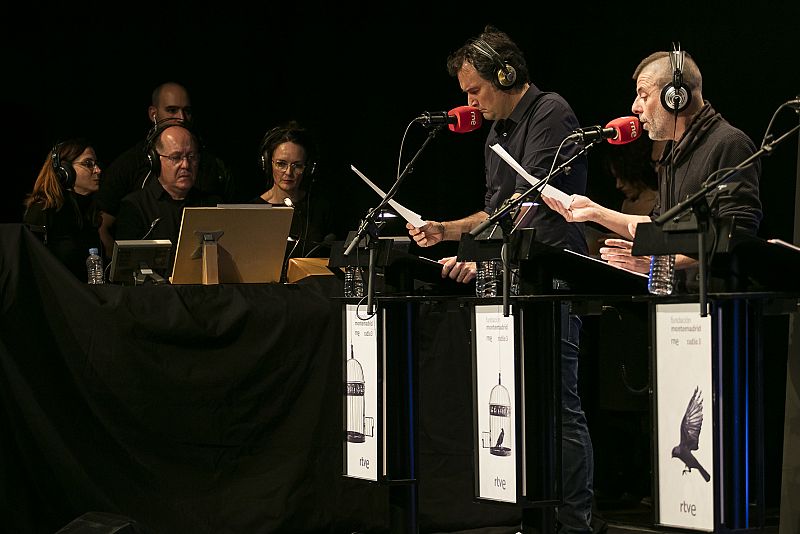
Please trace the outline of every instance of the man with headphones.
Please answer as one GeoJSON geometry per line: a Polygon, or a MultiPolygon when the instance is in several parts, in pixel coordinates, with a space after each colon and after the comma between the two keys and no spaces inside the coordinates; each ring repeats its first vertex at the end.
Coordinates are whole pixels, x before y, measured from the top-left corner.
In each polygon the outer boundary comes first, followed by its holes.
{"type": "Polygon", "coordinates": [[[116,239],[169,239],[175,246],[179,235],[184,207],[215,206],[223,200],[218,196],[204,192],[195,187],[201,156],[198,140],[188,125],[183,120],[169,119],[156,125],[147,138],[147,148],[142,157],[146,160],[151,178],[146,181],[143,187],[125,196],[120,203],[119,214],[116,221],[116,239]]]}
{"type": "MultiPolygon", "coordinates": [[[[530,184],[488,147],[498,143],[533,176],[544,178],[550,171],[579,152],[580,147],[573,143],[565,144],[556,161],[556,150],[564,139],[580,126],[568,102],[557,93],[542,91],[530,81],[526,61],[519,47],[504,33],[488,25],[480,37],[470,40],[447,58],[448,73],[457,78],[469,106],[478,108],[485,119],[494,121],[485,144],[486,191],[483,209],[462,219],[442,222],[430,221],[418,229],[408,224],[409,233],[418,245],[425,247],[447,240],[457,240],[491,215],[509,199],[528,191],[530,184]]],[[[590,533],[592,500],[593,454],[591,441],[577,388],[580,318],[570,312],[569,304],[565,303],[562,309],[562,454],[564,502],[557,509],[561,532],[590,533]]],[[[530,226],[535,227],[537,241],[586,254],[588,250],[582,225],[567,223],[558,213],[539,205],[531,219],[530,226]]],[[[588,160],[582,154],[569,164],[569,171],[552,176],[549,183],[569,195],[585,193],[588,160]]],[[[453,257],[440,260],[443,264],[442,274],[460,282],[469,282],[476,277],[475,262],[459,262],[453,257]]],[[[561,287],[562,281],[554,280],[554,287],[561,287]]]]}
{"type": "MultiPolygon", "coordinates": [[[[632,112],[638,115],[651,140],[666,142],[661,158],[658,163],[659,199],[653,215],[662,213],[699,191],[707,179],[720,176],[718,171],[735,167],[756,152],[756,146],[746,134],[726,121],[703,97],[701,72],[692,57],[678,47],[670,52],[664,51],[653,53],[640,62],[633,75],[636,85],[636,96],[632,105],[632,112]]],[[[753,164],[740,171],[733,180],[739,184],[730,194],[709,194],[707,200],[715,217],[735,217],[737,231],[756,235],[762,216],[759,194],[760,163],[757,159],[753,164]]],[[[549,206],[563,215],[567,221],[593,221],[631,240],[638,222],[651,222],[651,216],[628,215],[602,206],[585,197],[576,196],[568,209],[555,199],[542,197],[549,206]]],[[[631,241],[601,248],[601,257],[614,265],[642,273],[649,272],[650,257],[631,256],[631,241]]],[[[675,259],[679,275],[678,291],[698,292],[699,287],[697,260],[680,255],[675,259]]]]}
{"type": "MultiPolygon", "coordinates": [[[[107,255],[111,256],[115,234],[115,223],[120,207],[120,202],[124,196],[142,187],[145,181],[151,179],[149,163],[144,156],[148,139],[143,139],[118,156],[105,170],[97,197],[97,201],[101,211],[102,222],[100,232],[107,255]]],[[[167,119],[178,119],[192,124],[193,110],[189,93],[183,85],[173,82],[159,84],[152,92],[150,105],[147,109],[147,117],[153,126],[167,119]]],[[[203,150],[204,156],[197,174],[196,187],[204,191],[221,196],[226,201],[234,200],[233,182],[230,171],[222,160],[212,154],[207,150],[203,150]]]]}

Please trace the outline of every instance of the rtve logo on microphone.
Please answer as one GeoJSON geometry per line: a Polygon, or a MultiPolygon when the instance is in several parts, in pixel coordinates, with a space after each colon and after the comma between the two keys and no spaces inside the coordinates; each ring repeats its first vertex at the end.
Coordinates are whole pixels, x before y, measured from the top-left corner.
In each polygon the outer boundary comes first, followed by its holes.
{"type": "Polygon", "coordinates": [[[639,122],[640,121],[631,119],[629,122],[630,128],[630,135],[631,139],[635,139],[638,138],[639,132],[638,125],[639,127],[639,122]]]}

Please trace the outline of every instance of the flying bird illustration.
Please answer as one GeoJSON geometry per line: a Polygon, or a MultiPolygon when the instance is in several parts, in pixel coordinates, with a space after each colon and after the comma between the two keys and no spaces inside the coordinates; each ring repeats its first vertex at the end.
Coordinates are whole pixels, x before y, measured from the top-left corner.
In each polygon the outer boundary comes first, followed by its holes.
{"type": "Polygon", "coordinates": [[[699,387],[696,387],[687,407],[681,423],[680,434],[680,443],[672,449],[672,457],[677,458],[683,461],[686,467],[681,474],[689,473],[693,469],[697,469],[707,483],[710,479],[710,475],[703,467],[691,452],[692,451],[698,450],[699,438],[703,420],[703,401],[699,387]]]}

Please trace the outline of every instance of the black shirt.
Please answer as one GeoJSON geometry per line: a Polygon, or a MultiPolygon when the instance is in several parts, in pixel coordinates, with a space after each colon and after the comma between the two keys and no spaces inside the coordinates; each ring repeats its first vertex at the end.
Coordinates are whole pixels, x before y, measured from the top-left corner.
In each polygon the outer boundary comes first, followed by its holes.
{"type": "MultiPolygon", "coordinates": [[[[757,151],[750,137],[726,121],[707,101],[703,108],[692,119],[691,123],[677,144],[671,141],[666,144],[659,166],[659,204],[654,211],[655,216],[661,214],[702,189],[706,180],[710,177],[714,180],[725,174],[719,170],[735,168],[757,151]]],[[[759,192],[761,169],[760,159],[737,172],[731,179],[731,184],[739,183],[732,194],[717,194],[714,189],[706,197],[713,217],[734,217],[737,231],[756,236],[763,215],[759,192]]],[[[699,267],[693,267],[677,271],[677,287],[679,292],[699,292],[699,267]]],[[[725,286],[718,280],[709,279],[711,290],[721,290],[725,286]]]]}
{"type": "MultiPolygon", "coordinates": [[[[531,185],[489,147],[498,143],[524,168],[534,177],[541,179],[548,175],[557,149],[563,140],[579,126],[576,116],[567,102],[559,94],[541,91],[532,83],[508,119],[495,121],[485,143],[486,187],[485,210],[490,215],[515,193],[525,193],[531,185]]],[[[569,223],[559,214],[549,209],[542,201],[528,226],[536,228],[535,240],[540,242],[588,254],[582,223],[569,223]]],[[[569,172],[562,172],[552,177],[548,183],[567,194],[585,194],[587,178],[587,158],[582,154],[568,165],[569,172]]],[[[555,167],[568,159],[581,148],[571,141],[564,144],[555,167]]]]}
{"type": "Polygon", "coordinates": [[[45,227],[45,245],[79,280],[87,281],[86,259],[90,248],[97,248],[102,251],[98,230],[99,223],[98,214],[94,200],[93,195],[80,195],[71,191],[65,191],[64,205],[59,209],[46,209],[39,203],[34,203],[29,206],[24,215],[23,220],[27,224],[45,227]]]}
{"type": "MultiPolygon", "coordinates": [[[[719,170],[735,168],[757,151],[755,145],[746,134],[726,121],[709,103],[705,102],[704,106],[693,118],[691,123],[676,146],[672,140],[666,144],[659,166],[659,204],[655,211],[657,216],[699,191],[709,177],[716,180],[725,174],[719,170]]],[[[758,231],[762,217],[762,210],[759,194],[759,182],[761,171],[761,164],[759,159],[737,172],[730,181],[739,184],[733,195],[716,195],[713,191],[706,196],[714,214],[719,217],[736,217],[737,226],[754,234],[758,231]]]]}
{"type": "MultiPolygon", "coordinates": [[[[144,139],[124,152],[113,161],[101,176],[100,188],[97,194],[97,202],[100,209],[109,214],[116,217],[119,213],[121,200],[128,194],[141,188],[143,181],[154,177],[148,176],[149,166],[145,151],[146,144],[144,139]]],[[[196,187],[204,192],[220,196],[226,202],[233,201],[234,194],[234,185],[230,172],[219,158],[207,151],[203,151],[200,157],[196,187]]]]}
{"type": "MultiPolygon", "coordinates": [[[[330,252],[329,247],[320,245],[325,241],[325,237],[333,233],[333,213],[332,206],[326,197],[320,194],[308,192],[302,199],[293,204],[294,211],[290,231],[290,236],[293,240],[288,243],[287,254],[291,257],[305,257],[308,253],[312,257],[327,257],[330,252]]],[[[248,201],[252,204],[267,204],[260,196],[248,201]]]]}
{"type": "Polygon", "coordinates": [[[208,194],[196,188],[192,188],[183,200],[175,200],[170,196],[157,179],[153,178],[147,180],[145,187],[127,195],[122,199],[116,222],[116,239],[124,240],[129,239],[163,239],[169,239],[173,244],[173,252],[178,240],[184,207],[215,206],[222,201],[219,196],[208,194]],[[155,225],[151,227],[156,220],[155,225]]]}

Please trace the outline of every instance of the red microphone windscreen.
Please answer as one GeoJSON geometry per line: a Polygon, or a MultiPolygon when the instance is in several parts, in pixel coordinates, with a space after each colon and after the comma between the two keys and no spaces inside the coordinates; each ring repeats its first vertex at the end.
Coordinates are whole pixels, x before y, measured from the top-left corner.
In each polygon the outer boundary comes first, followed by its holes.
{"type": "Polygon", "coordinates": [[[456,117],[457,121],[455,124],[448,124],[448,128],[452,131],[458,133],[467,133],[479,129],[482,124],[482,114],[477,108],[469,106],[459,106],[449,111],[448,116],[456,117]]]}
{"type": "Polygon", "coordinates": [[[626,116],[611,120],[606,126],[606,128],[613,128],[617,133],[615,138],[606,139],[611,144],[617,145],[629,143],[638,139],[642,132],[639,119],[635,116],[626,116]]]}

